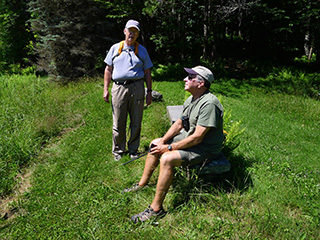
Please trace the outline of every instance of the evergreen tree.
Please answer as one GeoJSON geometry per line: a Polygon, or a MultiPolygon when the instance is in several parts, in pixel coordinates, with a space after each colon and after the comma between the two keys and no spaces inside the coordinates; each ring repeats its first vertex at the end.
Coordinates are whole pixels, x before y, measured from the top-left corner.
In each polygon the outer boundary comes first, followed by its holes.
{"type": "Polygon", "coordinates": [[[112,25],[105,20],[106,12],[100,7],[98,3],[92,0],[34,0],[29,3],[29,10],[32,14],[32,28],[34,32],[38,34],[38,42],[36,49],[39,56],[38,61],[38,68],[47,72],[58,80],[66,80],[75,79],[82,76],[95,74],[97,69],[97,64],[105,54],[105,50],[110,46],[111,31],[107,32],[112,25]]]}

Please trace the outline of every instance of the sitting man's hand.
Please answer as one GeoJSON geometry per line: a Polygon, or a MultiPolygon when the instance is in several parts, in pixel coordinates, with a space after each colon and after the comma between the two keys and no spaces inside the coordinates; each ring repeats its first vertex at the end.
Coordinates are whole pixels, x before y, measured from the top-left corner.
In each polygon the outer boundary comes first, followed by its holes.
{"type": "Polygon", "coordinates": [[[154,140],[151,144],[151,146],[150,153],[154,155],[160,155],[168,151],[169,151],[168,148],[168,144],[165,144],[162,140],[162,138],[161,138],[154,140]]]}

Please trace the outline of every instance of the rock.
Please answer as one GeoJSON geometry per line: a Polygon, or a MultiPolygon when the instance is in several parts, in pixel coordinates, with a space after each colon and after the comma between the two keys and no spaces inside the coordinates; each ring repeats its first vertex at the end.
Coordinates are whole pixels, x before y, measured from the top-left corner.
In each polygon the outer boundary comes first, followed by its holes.
{"type": "Polygon", "coordinates": [[[230,163],[224,155],[222,152],[217,159],[213,159],[213,160],[208,159],[206,163],[203,163],[188,167],[190,168],[188,169],[194,169],[199,173],[197,174],[202,174],[206,175],[211,174],[221,174],[230,171],[231,167],[231,165],[230,163]]]}

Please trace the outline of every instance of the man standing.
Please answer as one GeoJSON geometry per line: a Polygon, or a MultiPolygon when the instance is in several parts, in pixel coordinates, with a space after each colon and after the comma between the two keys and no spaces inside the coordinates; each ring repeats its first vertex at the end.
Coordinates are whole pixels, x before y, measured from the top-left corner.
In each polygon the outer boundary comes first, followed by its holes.
{"type": "Polygon", "coordinates": [[[129,20],[126,24],[124,31],[125,40],[112,46],[109,51],[104,61],[107,65],[105,69],[104,78],[104,90],[103,97],[105,101],[109,103],[109,85],[113,79],[113,85],[111,91],[112,99],[113,121],[113,146],[112,150],[115,160],[119,161],[125,152],[126,144],[126,128],[128,114],[130,118],[130,137],[127,144],[129,152],[131,158],[135,158],[140,144],[140,139],[141,125],[143,113],[145,92],[144,87],[144,80],[145,78],[147,89],[146,104],[150,106],[152,99],[152,87],[151,68],[153,65],[146,49],[136,41],[140,32],[140,23],[134,20],[129,20]]]}
{"type": "Polygon", "coordinates": [[[158,165],[160,164],[160,170],[156,189],[156,193],[153,201],[147,209],[131,218],[134,223],[141,221],[143,222],[151,218],[164,216],[166,213],[163,208],[163,202],[173,179],[174,167],[181,166],[189,166],[201,163],[208,158],[213,159],[218,157],[221,152],[223,140],[223,108],[216,96],[209,92],[210,85],[214,78],[212,72],[208,69],[202,66],[198,66],[191,69],[185,68],[188,75],[184,80],[185,84],[185,90],[193,94],[185,101],[181,118],[174,123],[163,137],[153,140],[150,145],[151,149],[147,157],[143,174],[139,182],[131,187],[123,190],[123,192],[133,192],[139,190],[147,185],[151,176],[158,165]]]}

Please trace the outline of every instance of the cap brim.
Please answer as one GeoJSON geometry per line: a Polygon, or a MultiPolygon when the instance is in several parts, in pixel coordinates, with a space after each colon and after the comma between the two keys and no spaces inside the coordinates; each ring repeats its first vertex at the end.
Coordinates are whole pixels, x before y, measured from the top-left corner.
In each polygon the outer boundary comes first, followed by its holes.
{"type": "Polygon", "coordinates": [[[188,68],[184,68],[184,69],[187,73],[192,74],[198,75],[198,73],[192,69],[188,68]]]}

